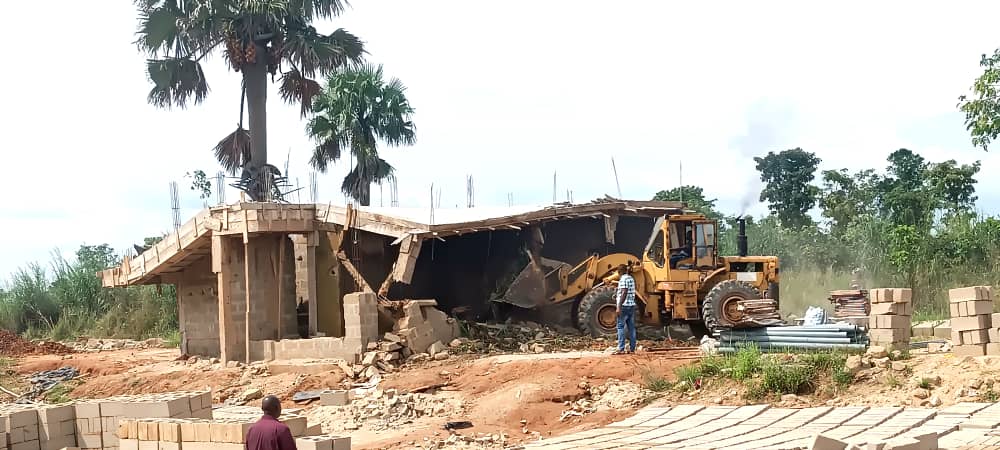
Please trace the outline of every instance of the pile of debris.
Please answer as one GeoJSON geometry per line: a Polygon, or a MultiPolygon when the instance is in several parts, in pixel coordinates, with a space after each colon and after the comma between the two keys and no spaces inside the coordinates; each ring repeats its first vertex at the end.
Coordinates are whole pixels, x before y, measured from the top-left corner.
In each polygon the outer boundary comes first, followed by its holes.
{"type": "Polygon", "coordinates": [[[374,389],[370,395],[354,398],[349,404],[342,406],[321,406],[307,412],[310,422],[322,424],[324,433],[335,433],[363,429],[371,431],[379,431],[398,428],[422,417],[443,417],[453,414],[460,414],[465,407],[461,400],[420,393],[401,393],[394,389],[374,389]]]}
{"type": "Polygon", "coordinates": [[[551,351],[604,349],[608,343],[596,341],[590,337],[577,334],[560,332],[531,322],[527,322],[519,324],[489,324],[469,322],[463,324],[471,340],[458,348],[460,351],[485,354],[518,352],[527,353],[541,353],[551,351]]]}
{"type": "Polygon", "coordinates": [[[624,410],[639,407],[650,398],[656,394],[634,383],[615,379],[608,379],[603,385],[593,386],[585,381],[580,383],[579,387],[583,393],[580,399],[573,401],[565,401],[567,408],[560,416],[560,421],[565,421],[573,417],[578,417],[595,412],[605,410],[624,410]]]}
{"type": "Polygon", "coordinates": [[[430,450],[442,448],[457,449],[502,449],[521,448],[512,444],[516,443],[508,437],[505,433],[489,434],[485,433],[478,433],[470,435],[464,435],[453,430],[452,433],[446,438],[441,439],[437,438],[427,438],[422,443],[412,442],[409,444],[415,448],[426,449],[430,450]]]}
{"type": "Polygon", "coordinates": [[[15,333],[8,330],[0,330],[0,355],[5,356],[18,356],[48,354],[63,355],[73,353],[73,350],[59,343],[47,341],[34,342],[25,340],[15,333]]]}
{"type": "Polygon", "coordinates": [[[28,380],[31,384],[31,390],[22,396],[25,399],[37,399],[63,382],[72,380],[80,376],[78,369],[69,366],[65,366],[58,369],[38,372],[30,376],[28,380]]]}
{"type": "Polygon", "coordinates": [[[84,352],[112,351],[114,350],[133,349],[164,348],[164,343],[163,339],[157,338],[152,338],[141,341],[126,339],[100,339],[80,337],[76,341],[65,343],[75,351],[84,352]]]}

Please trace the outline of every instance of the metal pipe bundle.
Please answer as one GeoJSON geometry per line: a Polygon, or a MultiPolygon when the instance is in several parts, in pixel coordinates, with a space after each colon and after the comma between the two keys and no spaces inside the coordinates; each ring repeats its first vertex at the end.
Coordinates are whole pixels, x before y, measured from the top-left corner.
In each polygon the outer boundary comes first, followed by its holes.
{"type": "Polygon", "coordinates": [[[762,328],[725,330],[721,331],[719,337],[719,352],[724,353],[730,353],[747,344],[753,344],[763,351],[773,351],[803,349],[831,349],[862,350],[868,345],[868,338],[864,329],[854,325],[846,324],[824,324],[826,325],[804,326],[770,327],[762,328]]]}

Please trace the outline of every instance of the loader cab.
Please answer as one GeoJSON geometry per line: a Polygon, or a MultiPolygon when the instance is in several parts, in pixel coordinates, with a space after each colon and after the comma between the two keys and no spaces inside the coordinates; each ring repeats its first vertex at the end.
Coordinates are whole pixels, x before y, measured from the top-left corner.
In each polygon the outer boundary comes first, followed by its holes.
{"type": "Polygon", "coordinates": [[[655,263],[659,267],[667,266],[672,270],[690,270],[715,269],[718,265],[717,238],[717,223],[700,215],[674,215],[658,219],[657,224],[654,228],[654,233],[647,248],[647,258],[655,263]]]}

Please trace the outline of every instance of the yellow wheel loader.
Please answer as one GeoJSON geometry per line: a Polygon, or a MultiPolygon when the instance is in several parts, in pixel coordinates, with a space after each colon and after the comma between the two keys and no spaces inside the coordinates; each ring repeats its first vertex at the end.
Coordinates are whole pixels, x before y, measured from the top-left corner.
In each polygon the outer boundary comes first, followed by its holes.
{"type": "Polygon", "coordinates": [[[593,255],[574,266],[540,257],[538,249],[529,247],[529,264],[515,279],[504,295],[503,301],[517,305],[562,305],[571,302],[576,327],[582,332],[595,336],[613,335],[616,331],[616,308],[617,268],[624,263],[635,279],[637,291],[636,323],[660,327],[671,325],[688,325],[695,334],[714,333],[720,329],[771,325],[780,322],[778,311],[778,258],[774,256],[748,256],[744,219],[738,219],[737,256],[718,256],[718,224],[702,214],[685,213],[658,217],[642,257],[621,253],[603,256],[593,255]]]}

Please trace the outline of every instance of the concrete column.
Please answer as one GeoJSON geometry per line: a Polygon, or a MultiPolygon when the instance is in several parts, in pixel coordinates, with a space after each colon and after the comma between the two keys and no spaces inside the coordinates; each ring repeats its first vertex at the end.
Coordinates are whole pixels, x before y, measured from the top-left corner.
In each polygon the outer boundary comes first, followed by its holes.
{"type": "Polygon", "coordinates": [[[237,238],[221,236],[212,236],[212,271],[216,274],[218,286],[217,290],[220,357],[221,361],[241,361],[245,359],[244,351],[244,330],[242,314],[244,301],[243,252],[242,244],[237,238]]]}

